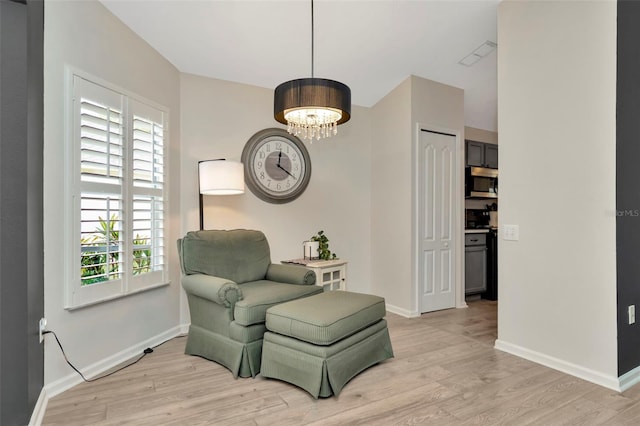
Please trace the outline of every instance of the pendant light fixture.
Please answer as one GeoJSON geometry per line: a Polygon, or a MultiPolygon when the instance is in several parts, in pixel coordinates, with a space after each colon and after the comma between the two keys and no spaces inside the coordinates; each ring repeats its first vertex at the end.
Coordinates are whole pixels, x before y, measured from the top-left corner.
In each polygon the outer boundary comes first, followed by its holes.
{"type": "Polygon", "coordinates": [[[323,79],[314,77],[314,13],[313,0],[311,0],[311,78],[305,78],[288,81],[276,87],[274,98],[274,117],[279,123],[287,124],[289,133],[306,140],[326,138],[337,134],[337,126],[350,120],[351,100],[351,92],[348,86],[335,80],[323,79]]]}

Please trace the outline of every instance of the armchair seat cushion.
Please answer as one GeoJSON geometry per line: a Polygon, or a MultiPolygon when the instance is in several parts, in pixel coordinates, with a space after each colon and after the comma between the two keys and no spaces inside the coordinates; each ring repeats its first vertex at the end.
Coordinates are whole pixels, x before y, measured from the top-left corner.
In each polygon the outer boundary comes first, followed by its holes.
{"type": "Polygon", "coordinates": [[[285,302],[298,299],[323,292],[323,288],[315,285],[301,285],[282,283],[264,280],[240,284],[243,296],[242,300],[236,302],[234,310],[234,317],[235,321],[238,325],[247,326],[265,322],[267,309],[275,305],[285,302]]]}

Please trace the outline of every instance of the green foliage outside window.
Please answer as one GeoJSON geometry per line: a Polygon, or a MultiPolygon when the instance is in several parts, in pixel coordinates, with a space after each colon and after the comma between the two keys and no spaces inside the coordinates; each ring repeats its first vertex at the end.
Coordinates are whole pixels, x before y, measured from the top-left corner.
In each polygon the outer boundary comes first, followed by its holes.
{"type": "MultiPolygon", "coordinates": [[[[112,215],[108,221],[99,216],[99,225],[91,236],[81,239],[81,282],[82,286],[120,278],[121,274],[119,260],[120,231],[114,228],[118,220],[117,215],[112,215]]],[[[133,240],[133,257],[132,261],[133,275],[138,275],[151,272],[151,250],[148,244],[149,239],[137,234],[133,240]]]]}

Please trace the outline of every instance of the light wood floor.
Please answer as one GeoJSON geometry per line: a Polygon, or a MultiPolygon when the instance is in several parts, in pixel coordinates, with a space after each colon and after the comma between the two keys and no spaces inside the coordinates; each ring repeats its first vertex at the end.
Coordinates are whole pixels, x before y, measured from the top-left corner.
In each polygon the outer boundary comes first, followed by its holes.
{"type": "Polygon", "coordinates": [[[185,425],[343,425],[347,424],[386,425],[396,424],[463,425],[640,425],[640,385],[620,394],[493,349],[496,332],[496,302],[476,301],[467,309],[449,310],[426,314],[420,318],[408,319],[391,314],[387,315],[395,357],[363,372],[351,381],[338,397],[316,400],[300,389],[286,383],[262,378],[234,379],[229,371],[213,362],[183,354],[186,338],[177,338],[164,344],[137,364],[100,381],[81,384],[51,399],[44,418],[44,425],[112,425],[119,424],[150,425],[166,424],[185,425]]]}

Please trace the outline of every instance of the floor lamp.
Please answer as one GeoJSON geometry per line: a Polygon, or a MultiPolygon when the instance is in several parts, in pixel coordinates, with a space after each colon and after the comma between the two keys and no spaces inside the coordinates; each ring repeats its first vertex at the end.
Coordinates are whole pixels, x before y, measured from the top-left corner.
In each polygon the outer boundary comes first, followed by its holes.
{"type": "Polygon", "coordinates": [[[224,159],[216,159],[199,161],[198,166],[200,230],[204,230],[203,199],[203,195],[234,195],[244,193],[244,170],[241,162],[231,161],[227,161],[224,159]]]}

